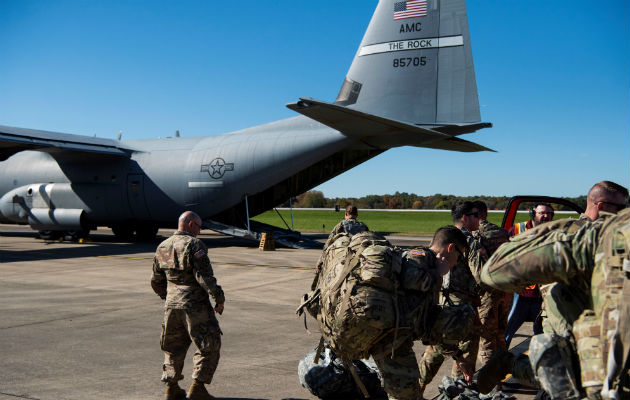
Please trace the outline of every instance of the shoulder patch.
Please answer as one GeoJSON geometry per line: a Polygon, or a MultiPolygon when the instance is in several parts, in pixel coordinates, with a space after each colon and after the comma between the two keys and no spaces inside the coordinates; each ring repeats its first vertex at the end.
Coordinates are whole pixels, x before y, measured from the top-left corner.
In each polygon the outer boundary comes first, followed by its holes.
{"type": "Polygon", "coordinates": [[[200,250],[198,251],[194,254],[195,258],[199,259],[200,258],[204,256],[205,254],[206,256],[206,254],[204,250],[200,250]]]}
{"type": "Polygon", "coordinates": [[[417,250],[410,250],[408,254],[410,255],[419,256],[424,256],[426,255],[425,251],[420,249],[415,249],[417,250]]]}

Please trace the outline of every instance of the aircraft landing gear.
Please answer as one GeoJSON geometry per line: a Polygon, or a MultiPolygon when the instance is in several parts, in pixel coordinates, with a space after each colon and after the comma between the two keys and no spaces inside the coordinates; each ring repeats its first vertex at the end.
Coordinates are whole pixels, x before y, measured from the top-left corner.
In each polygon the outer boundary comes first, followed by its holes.
{"type": "Polygon", "coordinates": [[[77,230],[75,231],[67,231],[63,232],[63,236],[64,240],[69,241],[80,241],[81,239],[85,239],[89,237],[89,230],[77,230]]]}
{"type": "Polygon", "coordinates": [[[38,232],[39,236],[40,239],[45,240],[56,240],[63,236],[63,231],[46,230],[42,230],[38,232]]]}
{"type": "Polygon", "coordinates": [[[43,230],[39,231],[39,238],[43,240],[57,240],[62,239],[68,241],[79,241],[88,237],[90,231],[87,229],[83,230],[64,231],[52,230],[43,230]]]}
{"type": "Polygon", "coordinates": [[[126,224],[122,224],[120,225],[116,225],[111,228],[113,233],[119,240],[127,242],[128,241],[132,241],[134,237],[134,230],[133,226],[126,224]]]}
{"type": "Polygon", "coordinates": [[[111,228],[115,236],[121,241],[127,241],[125,242],[134,241],[150,241],[154,240],[158,231],[158,227],[152,224],[141,224],[137,225],[127,224],[119,224],[121,225],[116,225],[111,228]]]}
{"type": "Polygon", "coordinates": [[[139,225],[136,229],[136,241],[150,241],[154,240],[156,236],[158,231],[158,227],[151,224],[145,224],[139,225]]]}

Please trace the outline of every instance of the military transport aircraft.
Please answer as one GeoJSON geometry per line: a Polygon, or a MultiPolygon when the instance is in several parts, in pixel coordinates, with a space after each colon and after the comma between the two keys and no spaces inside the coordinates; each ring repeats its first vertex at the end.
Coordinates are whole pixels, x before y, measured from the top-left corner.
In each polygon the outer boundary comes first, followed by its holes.
{"type": "Polygon", "coordinates": [[[122,239],[154,237],[159,227],[172,227],[181,211],[194,210],[202,217],[206,228],[253,238],[268,227],[250,225],[249,218],[278,205],[393,147],[412,146],[467,152],[491,150],[457,137],[492,125],[481,122],[465,4],[464,0],[380,0],[334,104],[303,97],[287,107],[303,115],[218,136],[124,141],[4,126],[0,126],[0,222],[26,224],[47,235],[65,231],[86,232],[99,226],[108,226],[122,239]]]}

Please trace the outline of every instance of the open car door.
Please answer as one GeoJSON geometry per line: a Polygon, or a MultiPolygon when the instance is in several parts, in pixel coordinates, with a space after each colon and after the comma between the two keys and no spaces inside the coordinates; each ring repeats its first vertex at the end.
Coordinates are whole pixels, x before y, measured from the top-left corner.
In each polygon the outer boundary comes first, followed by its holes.
{"type": "Polygon", "coordinates": [[[543,202],[550,204],[554,210],[554,220],[561,218],[576,218],[585,211],[582,207],[568,200],[560,198],[547,196],[527,195],[515,196],[511,198],[506,208],[501,226],[508,231],[516,222],[520,222],[530,219],[528,211],[534,204],[543,202]],[[518,215],[517,212],[522,212],[526,214],[518,215]]]}

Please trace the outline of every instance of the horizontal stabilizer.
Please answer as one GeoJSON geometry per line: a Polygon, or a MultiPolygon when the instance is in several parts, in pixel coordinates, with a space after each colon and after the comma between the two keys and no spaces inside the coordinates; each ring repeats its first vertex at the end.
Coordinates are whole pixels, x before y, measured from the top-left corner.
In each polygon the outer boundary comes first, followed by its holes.
{"type": "Polygon", "coordinates": [[[486,147],[433,130],[420,127],[402,122],[384,118],[345,107],[312,99],[301,98],[299,102],[287,104],[287,107],[310,118],[341,132],[347,136],[356,138],[367,144],[380,149],[386,149],[405,145],[467,152],[486,151],[495,151],[486,147]]]}
{"type": "Polygon", "coordinates": [[[5,160],[12,155],[23,150],[37,150],[54,154],[67,151],[78,152],[97,153],[123,157],[127,157],[136,150],[127,146],[116,140],[69,134],[4,126],[0,125],[0,161],[5,160]]]}
{"type": "Polygon", "coordinates": [[[481,123],[463,124],[452,125],[432,126],[433,130],[453,136],[457,136],[463,134],[471,133],[484,128],[489,128],[493,126],[492,123],[486,122],[479,122],[481,123]]]}

